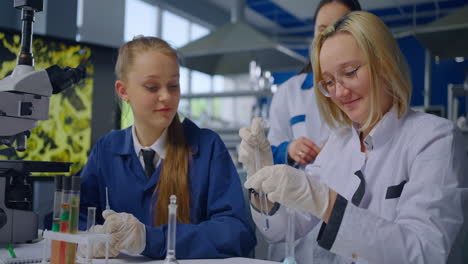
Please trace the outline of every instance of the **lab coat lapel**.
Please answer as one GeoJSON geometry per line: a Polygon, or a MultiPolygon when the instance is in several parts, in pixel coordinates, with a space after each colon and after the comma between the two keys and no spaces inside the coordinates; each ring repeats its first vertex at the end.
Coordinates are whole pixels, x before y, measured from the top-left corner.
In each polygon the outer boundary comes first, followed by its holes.
{"type": "Polygon", "coordinates": [[[134,152],[129,154],[128,157],[128,164],[129,170],[133,175],[136,180],[144,185],[145,185],[148,180],[146,177],[145,172],[138,158],[134,152]]]}
{"type": "Polygon", "coordinates": [[[350,160],[352,160],[352,164],[349,168],[353,168],[349,171],[339,170],[346,175],[347,182],[343,182],[343,177],[340,177],[340,175],[335,175],[336,179],[336,184],[340,185],[342,192],[338,191],[339,193],[349,201],[353,201],[352,200],[358,190],[360,185],[362,184],[361,181],[366,179],[361,172],[362,180],[358,175],[364,164],[365,160],[363,153],[354,153],[350,160]]]}
{"type": "MultiPolygon", "coordinates": [[[[353,128],[352,138],[351,139],[349,151],[348,155],[352,163],[350,167],[352,171],[349,171],[350,183],[348,187],[346,192],[348,201],[352,201],[354,196],[356,200],[355,194],[359,191],[360,186],[365,186],[365,175],[363,175],[363,168],[365,164],[366,154],[361,151],[361,146],[358,132],[353,128]]],[[[358,195],[361,197],[357,200],[361,201],[364,193],[358,195]]]]}
{"type": "Polygon", "coordinates": [[[324,171],[324,175],[327,179],[328,185],[350,202],[361,184],[361,180],[355,173],[363,168],[365,161],[365,153],[360,152],[360,146],[359,137],[354,129],[352,132],[346,129],[340,131],[336,130],[334,136],[336,140],[332,139],[331,145],[325,147],[330,147],[327,151],[330,155],[324,159],[323,165],[326,169],[324,171]],[[337,156],[336,154],[339,149],[341,154],[337,156]]]}
{"type": "Polygon", "coordinates": [[[115,141],[118,142],[122,142],[122,144],[112,144],[112,151],[115,155],[119,155],[121,157],[122,161],[128,169],[128,173],[132,174],[136,180],[140,183],[146,184],[147,181],[144,170],[135,152],[132,137],[132,130],[130,126],[129,128],[125,129],[124,132],[123,137],[115,141]]]}

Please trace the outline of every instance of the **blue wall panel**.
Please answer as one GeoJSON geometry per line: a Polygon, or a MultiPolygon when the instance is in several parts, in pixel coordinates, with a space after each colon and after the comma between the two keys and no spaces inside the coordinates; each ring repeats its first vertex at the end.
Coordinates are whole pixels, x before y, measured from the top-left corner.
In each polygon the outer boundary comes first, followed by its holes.
{"type": "Polygon", "coordinates": [[[424,89],[424,68],[425,52],[425,48],[413,37],[406,37],[398,40],[401,49],[408,63],[410,69],[413,89],[411,101],[411,105],[423,105],[424,101],[423,93],[424,89]]]}
{"type": "MultiPolygon", "coordinates": [[[[437,64],[433,58],[432,61],[432,66],[431,79],[432,83],[431,90],[431,105],[443,105],[446,109],[447,105],[447,85],[450,83],[459,84],[463,83],[465,76],[465,69],[468,68],[468,62],[466,61],[459,63],[452,59],[441,59],[437,64]]],[[[405,38],[399,39],[399,45],[408,62],[412,77],[413,92],[412,95],[411,105],[415,106],[424,104],[424,78],[425,56],[425,49],[415,37],[407,37],[405,38]]]]}

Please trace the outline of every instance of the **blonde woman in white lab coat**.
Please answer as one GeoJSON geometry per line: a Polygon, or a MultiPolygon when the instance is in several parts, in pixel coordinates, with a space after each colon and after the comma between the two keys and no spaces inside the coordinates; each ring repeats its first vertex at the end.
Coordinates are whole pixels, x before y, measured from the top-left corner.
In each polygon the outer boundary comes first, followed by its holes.
{"type": "MultiPolygon", "coordinates": [[[[269,200],[305,212],[296,214],[296,235],[306,234],[310,229],[319,229],[314,250],[314,260],[323,259],[335,263],[462,263],[465,214],[467,207],[467,156],[463,138],[452,122],[429,114],[415,112],[409,109],[411,85],[408,67],[396,41],[389,30],[379,18],[367,12],[352,12],[329,27],[315,40],[312,57],[315,76],[316,93],[320,110],[328,124],[334,128],[328,142],[317,157],[313,165],[309,165],[304,172],[285,165],[266,166],[248,178],[244,187],[267,193],[269,200]]],[[[270,230],[264,234],[272,240],[284,239],[285,214],[270,215],[270,230]]],[[[263,144],[266,139],[255,122],[243,140],[250,145],[263,144]]],[[[258,226],[263,225],[258,213],[254,218],[258,226]]],[[[260,154],[265,157],[272,154],[265,150],[260,154]]]]}
{"type": "MultiPolygon", "coordinates": [[[[266,148],[271,146],[273,157],[273,164],[271,159],[263,163],[264,165],[285,164],[303,168],[314,160],[330,133],[328,126],[320,115],[314,90],[312,66],[310,60],[302,71],[282,84],[273,97],[269,115],[270,126],[266,148]]],[[[344,15],[353,11],[361,10],[361,6],[358,0],[322,0],[318,3],[313,16],[314,21],[314,38],[328,26],[344,15]]],[[[296,258],[305,260],[311,256],[310,245],[314,241],[312,233],[311,236],[302,236],[301,240],[296,242],[296,258]]],[[[284,258],[284,243],[274,243],[278,240],[269,240],[268,251],[268,258],[272,260],[280,260],[284,258]]],[[[248,162],[242,156],[245,151],[241,148],[239,154],[241,162],[248,162]]],[[[281,211],[285,211],[285,207],[276,207],[269,213],[274,213],[277,208],[281,211]]],[[[252,161],[248,153],[244,157],[252,161]]],[[[257,214],[256,208],[252,208],[253,214],[257,214]]],[[[244,166],[248,172],[250,167],[244,166]]],[[[255,168],[254,163],[250,168],[255,168]]]]}

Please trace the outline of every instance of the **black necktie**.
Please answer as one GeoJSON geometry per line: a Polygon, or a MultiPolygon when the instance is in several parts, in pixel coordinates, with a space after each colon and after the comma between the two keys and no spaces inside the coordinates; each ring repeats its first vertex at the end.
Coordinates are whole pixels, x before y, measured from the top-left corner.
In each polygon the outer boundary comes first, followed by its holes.
{"type": "Polygon", "coordinates": [[[147,150],[142,149],[141,151],[142,153],[145,167],[145,171],[147,178],[150,178],[154,172],[155,170],[155,166],[153,162],[154,160],[155,154],[156,154],[154,150],[151,149],[147,150]]]}

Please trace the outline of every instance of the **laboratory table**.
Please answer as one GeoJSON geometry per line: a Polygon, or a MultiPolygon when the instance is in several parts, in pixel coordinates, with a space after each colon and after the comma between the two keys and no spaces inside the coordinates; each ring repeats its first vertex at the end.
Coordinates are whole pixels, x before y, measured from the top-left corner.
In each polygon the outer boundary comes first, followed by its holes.
{"type": "MultiPolygon", "coordinates": [[[[224,259],[204,259],[182,260],[177,260],[181,264],[274,264],[279,262],[268,261],[256,259],[246,258],[228,258],[224,259]]],[[[29,244],[18,244],[14,245],[15,251],[18,259],[25,258],[34,258],[39,259],[43,256],[44,240],[37,243],[29,244]]],[[[127,263],[136,264],[142,263],[149,264],[163,264],[165,260],[155,260],[142,256],[130,256],[122,253],[116,258],[110,258],[108,262],[110,264],[129,264],[127,263]]],[[[0,262],[5,259],[9,255],[3,244],[0,250],[0,262]]],[[[105,264],[105,259],[93,259],[93,264],[105,264]]],[[[50,254],[50,252],[46,252],[47,258],[50,254]]]]}

